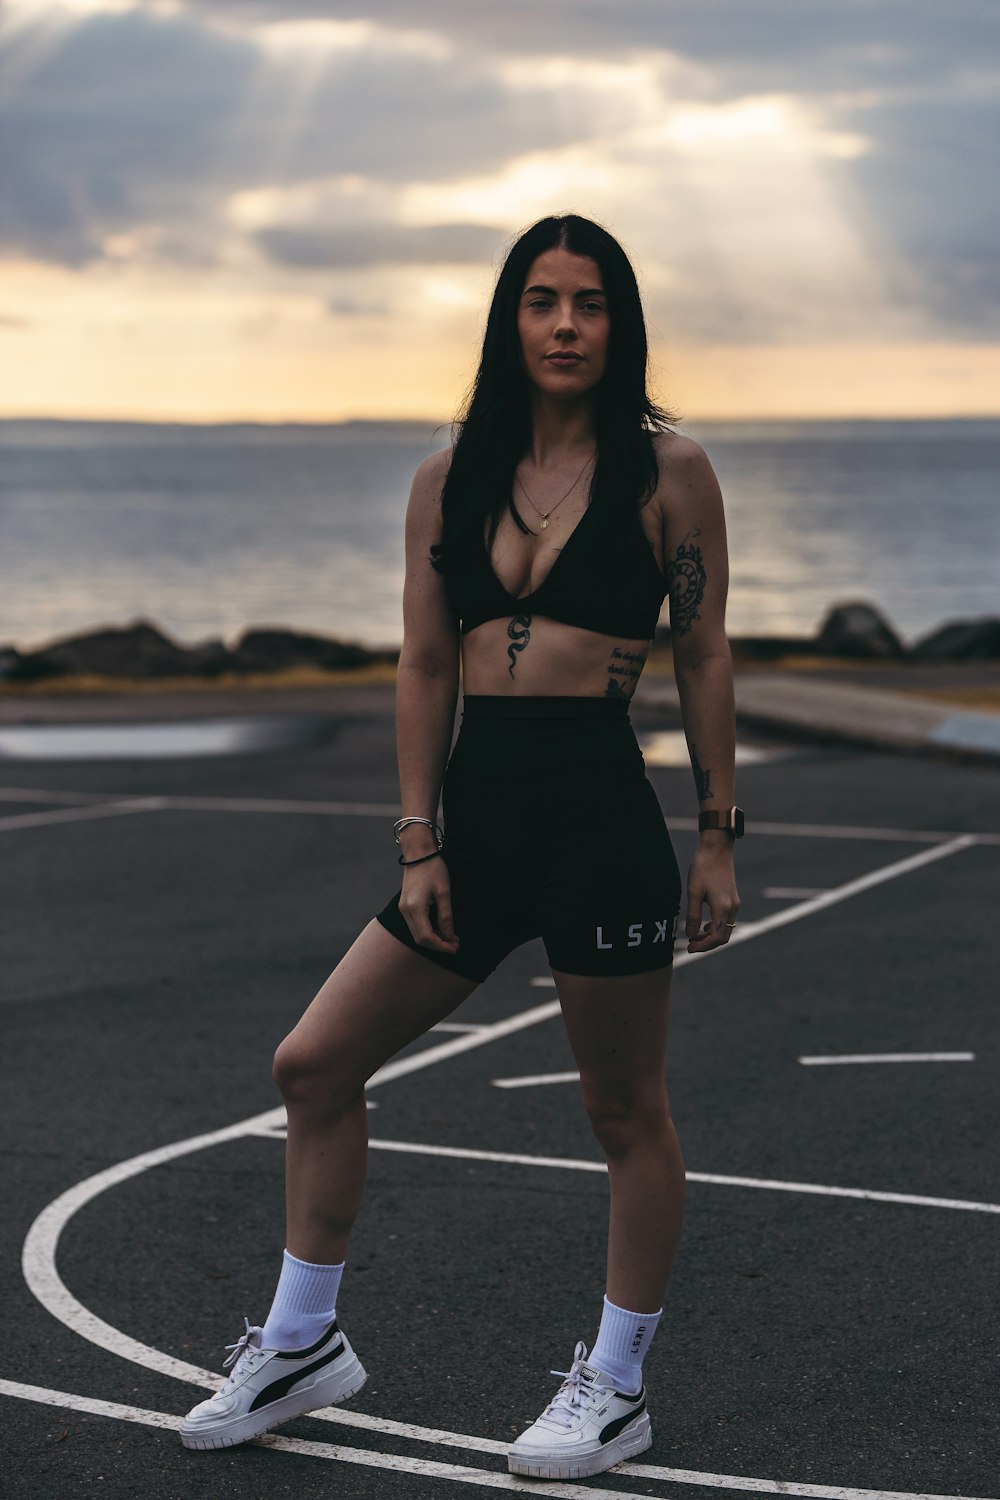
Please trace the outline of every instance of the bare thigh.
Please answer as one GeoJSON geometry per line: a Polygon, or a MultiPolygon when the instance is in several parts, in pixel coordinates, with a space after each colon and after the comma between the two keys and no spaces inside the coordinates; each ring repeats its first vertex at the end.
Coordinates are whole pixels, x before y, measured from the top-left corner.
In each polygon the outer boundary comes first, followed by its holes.
{"type": "Polygon", "coordinates": [[[605,1101],[629,1105],[640,1101],[643,1095],[660,1097],[665,1078],[672,971],[669,967],[649,973],[608,978],[573,975],[553,970],[568,1037],[580,1071],[584,1095],[601,1094],[605,1101]]]}
{"type": "Polygon", "coordinates": [[[346,1065],[357,1080],[368,1079],[391,1057],[452,1012],[478,987],[478,981],[464,978],[411,950],[372,918],[323,985],[282,1047],[291,1045],[300,1060],[308,1059],[310,1070],[340,1069],[346,1065]]]}

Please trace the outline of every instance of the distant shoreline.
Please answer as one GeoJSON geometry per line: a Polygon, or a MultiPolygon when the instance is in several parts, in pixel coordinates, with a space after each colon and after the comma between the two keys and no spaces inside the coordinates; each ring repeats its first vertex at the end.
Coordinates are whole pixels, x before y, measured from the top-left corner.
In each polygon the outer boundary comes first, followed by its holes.
{"type": "MultiPolygon", "coordinates": [[[[368,648],[357,642],[279,627],[247,628],[231,648],[218,638],[183,646],[150,621],[137,620],[124,627],[102,628],[59,639],[36,651],[22,653],[16,646],[0,644],[0,694],[26,696],[245,689],[252,687],[394,683],[400,648],[368,648]]],[[[908,649],[881,612],[864,602],[833,605],[813,637],[775,636],[729,637],[734,666],[744,672],[759,669],[826,674],[840,672],[883,675],[891,668],[901,683],[914,679],[916,669],[936,687],[949,688],[944,673],[1000,682],[1000,618],[952,621],[908,649]]],[[[673,659],[670,629],[659,627],[645,669],[653,676],[671,672],[673,659]]]]}
{"type": "MultiPolygon", "coordinates": [[[[417,428],[424,431],[451,428],[454,419],[450,417],[336,417],[312,419],[289,417],[223,417],[59,416],[0,414],[0,428],[15,425],[54,425],[88,427],[152,427],[209,430],[227,429],[300,430],[339,428],[367,429],[386,426],[417,428]]],[[[870,414],[816,416],[773,415],[684,416],[672,425],[678,428],[815,426],[900,425],[947,425],[985,423],[1000,423],[1000,411],[991,412],[921,415],[876,415],[870,414]]]]}

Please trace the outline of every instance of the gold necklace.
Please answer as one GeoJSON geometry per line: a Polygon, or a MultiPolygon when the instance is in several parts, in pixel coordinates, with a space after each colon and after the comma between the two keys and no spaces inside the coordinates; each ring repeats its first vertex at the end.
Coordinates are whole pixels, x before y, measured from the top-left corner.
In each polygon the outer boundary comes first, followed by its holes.
{"type": "Polygon", "coordinates": [[[596,457],[596,449],[587,459],[568,490],[548,511],[542,512],[529,494],[519,473],[515,471],[515,478],[525,496],[540,518],[540,529],[545,530],[548,525],[548,518],[569,495],[576,487],[588,466],[596,457]]]}

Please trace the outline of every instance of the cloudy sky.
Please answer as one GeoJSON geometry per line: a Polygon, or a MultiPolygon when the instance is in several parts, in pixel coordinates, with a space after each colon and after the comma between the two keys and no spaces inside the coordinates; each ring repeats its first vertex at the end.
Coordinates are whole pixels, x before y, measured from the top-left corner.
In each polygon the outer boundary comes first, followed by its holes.
{"type": "Polygon", "coordinates": [[[509,238],[543,212],[572,210],[600,219],[624,242],[641,275],[661,396],[693,420],[731,416],[1000,414],[1000,228],[995,147],[1000,137],[1000,4],[995,0],[260,0],[6,0],[0,30],[4,55],[0,203],[0,414],[331,420],[352,416],[450,417],[473,370],[484,305],[509,238]]]}

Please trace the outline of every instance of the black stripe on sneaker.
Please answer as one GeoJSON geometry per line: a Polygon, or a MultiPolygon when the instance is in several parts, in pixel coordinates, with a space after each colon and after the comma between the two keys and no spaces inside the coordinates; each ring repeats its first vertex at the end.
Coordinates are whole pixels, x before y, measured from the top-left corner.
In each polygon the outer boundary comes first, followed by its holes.
{"type": "Polygon", "coordinates": [[[646,1405],[644,1393],[641,1391],[636,1407],[608,1424],[600,1433],[600,1441],[603,1446],[612,1440],[631,1422],[644,1410],[646,1405]]]}
{"type": "Polygon", "coordinates": [[[332,1336],[338,1332],[338,1325],[335,1318],[317,1341],[310,1346],[301,1349],[289,1351],[279,1351],[275,1357],[279,1359],[299,1359],[308,1358],[319,1352],[332,1336]]]}
{"type": "Polygon", "coordinates": [[[272,1382],[257,1394],[248,1410],[253,1412],[269,1405],[285,1396],[298,1382],[329,1364],[343,1352],[344,1346],[342,1339],[327,1355],[301,1370],[293,1372],[272,1382]]]}

